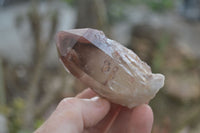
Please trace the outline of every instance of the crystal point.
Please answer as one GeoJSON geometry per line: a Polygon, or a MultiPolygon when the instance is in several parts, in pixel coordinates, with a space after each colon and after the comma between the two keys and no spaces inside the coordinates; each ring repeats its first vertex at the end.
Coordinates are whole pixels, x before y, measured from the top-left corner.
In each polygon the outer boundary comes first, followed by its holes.
{"type": "Polygon", "coordinates": [[[114,103],[120,104],[127,107],[131,108],[138,105],[146,102],[153,98],[160,88],[162,88],[164,84],[164,76],[161,74],[152,74],[151,69],[145,62],[141,61],[139,57],[132,51],[126,48],[117,42],[107,38],[102,31],[87,28],[85,29],[76,29],[65,31],[67,32],[62,31],[57,34],[57,47],[61,62],[62,62],[67,70],[82,82],[90,87],[101,96],[109,100],[114,103]]]}

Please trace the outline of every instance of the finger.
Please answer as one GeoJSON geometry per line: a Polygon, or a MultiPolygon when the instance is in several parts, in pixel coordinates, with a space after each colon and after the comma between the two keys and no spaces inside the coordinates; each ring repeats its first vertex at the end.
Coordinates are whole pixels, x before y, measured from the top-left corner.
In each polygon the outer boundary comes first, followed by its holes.
{"type": "MultiPolygon", "coordinates": [[[[98,97],[94,97],[90,99],[83,99],[71,98],[67,98],[61,101],[61,102],[58,106],[57,110],[60,112],[65,112],[62,114],[65,114],[69,119],[69,117],[76,120],[79,119],[78,121],[83,121],[84,128],[85,127],[89,127],[96,124],[98,122],[106,115],[109,110],[110,107],[110,103],[106,100],[102,98],[98,97]],[[69,113],[70,111],[70,115],[69,113]]],[[[77,124],[77,122],[74,123],[77,124]]]]}
{"type": "Polygon", "coordinates": [[[109,111],[110,109],[110,103],[106,100],[102,98],[98,97],[94,97],[90,100],[92,101],[87,101],[87,100],[83,102],[82,107],[82,115],[84,116],[82,116],[84,120],[84,123],[85,127],[90,127],[95,125],[104,118],[109,111]]]}
{"type": "Polygon", "coordinates": [[[39,128],[37,133],[51,133],[55,132],[64,133],[68,132],[79,133],[83,131],[83,129],[94,125],[104,118],[104,117],[107,113],[108,112],[110,107],[110,103],[104,99],[97,97],[90,99],[67,98],[66,98],[60,102],[58,106],[54,112],[46,122],[39,128]]]}
{"type": "Polygon", "coordinates": [[[153,121],[153,114],[152,110],[150,106],[146,104],[144,104],[139,106],[134,109],[133,110],[132,112],[130,121],[129,126],[129,132],[132,133],[130,132],[141,133],[151,133],[153,121]]]}
{"type": "MultiPolygon", "coordinates": [[[[103,120],[101,120],[98,124],[91,128],[87,129],[88,132],[95,133],[105,133],[103,132],[108,131],[109,133],[111,132],[109,132],[111,127],[112,127],[113,122],[112,121],[112,120],[117,118],[113,118],[115,115],[117,110],[122,107],[121,105],[113,104],[111,104],[110,109],[106,116],[105,116],[103,120]]],[[[120,124],[119,127],[120,128],[121,128],[120,124]]]]}
{"type": "MultiPolygon", "coordinates": [[[[129,133],[128,130],[129,123],[130,121],[130,117],[133,109],[129,109],[125,107],[123,107],[120,112],[118,116],[115,121],[111,127],[110,131],[116,133],[120,133],[124,132],[129,133]]],[[[110,114],[110,115],[114,115],[112,114],[114,113],[110,114]]]]}
{"type": "Polygon", "coordinates": [[[91,98],[97,95],[92,89],[88,88],[89,89],[86,89],[80,93],[75,97],[79,98],[91,98]]]}
{"type": "Polygon", "coordinates": [[[135,133],[150,133],[151,131],[152,126],[153,122],[153,114],[151,109],[148,105],[144,104],[146,105],[141,105],[136,107],[132,109],[125,108],[125,107],[121,109],[121,111],[119,115],[111,128],[111,132],[119,133],[123,132],[130,133],[134,132],[135,133]]]}

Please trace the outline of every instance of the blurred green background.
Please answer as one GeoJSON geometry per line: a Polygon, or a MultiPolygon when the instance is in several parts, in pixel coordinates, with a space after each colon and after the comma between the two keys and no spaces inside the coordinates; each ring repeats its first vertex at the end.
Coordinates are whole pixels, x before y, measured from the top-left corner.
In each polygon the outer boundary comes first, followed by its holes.
{"type": "Polygon", "coordinates": [[[65,71],[58,58],[55,43],[55,35],[57,31],[75,28],[81,28],[88,27],[103,30],[108,37],[121,43],[135,52],[140,58],[148,63],[152,68],[153,72],[163,73],[166,78],[165,85],[150,103],[153,110],[155,119],[153,127],[152,133],[200,133],[200,0],[128,0],[124,1],[120,0],[34,0],[0,0],[0,133],[29,133],[33,131],[44,122],[55,108],[59,101],[65,97],[74,96],[86,87],[65,71]]]}

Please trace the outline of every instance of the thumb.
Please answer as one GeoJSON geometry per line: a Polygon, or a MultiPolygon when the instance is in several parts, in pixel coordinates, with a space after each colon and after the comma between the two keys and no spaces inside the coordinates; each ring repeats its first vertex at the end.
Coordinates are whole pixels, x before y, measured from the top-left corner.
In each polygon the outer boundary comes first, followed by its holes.
{"type": "Polygon", "coordinates": [[[110,103],[104,99],[97,97],[93,97],[95,98],[88,99],[70,98],[66,98],[61,101],[58,106],[54,112],[46,122],[37,130],[36,133],[52,133],[56,132],[63,133],[69,133],[73,132],[74,133],[78,133],[83,132],[84,128],[90,127],[93,126],[103,119],[108,112],[110,108],[110,103]],[[37,132],[37,131],[41,131],[39,132],[37,132]],[[46,131],[48,132],[43,132],[46,131]]]}
{"type": "Polygon", "coordinates": [[[65,114],[66,121],[67,119],[70,123],[75,125],[79,127],[77,128],[82,128],[90,127],[96,124],[105,117],[105,116],[108,112],[110,108],[110,106],[109,102],[102,98],[96,96],[90,99],[86,99],[70,98],[66,98],[59,103],[57,110],[56,108],[56,112],[63,112],[63,114],[65,114]]]}
{"type": "Polygon", "coordinates": [[[85,128],[86,127],[90,127],[95,125],[101,120],[105,117],[108,112],[110,108],[110,103],[106,100],[97,96],[95,97],[94,97],[90,99],[79,99],[81,100],[80,104],[81,109],[80,109],[81,111],[84,123],[85,128]]]}

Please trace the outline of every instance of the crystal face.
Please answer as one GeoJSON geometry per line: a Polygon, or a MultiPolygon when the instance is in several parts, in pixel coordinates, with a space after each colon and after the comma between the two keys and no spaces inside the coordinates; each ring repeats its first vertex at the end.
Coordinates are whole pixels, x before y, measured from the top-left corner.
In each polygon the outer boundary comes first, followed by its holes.
{"type": "Polygon", "coordinates": [[[132,51],[126,48],[117,42],[106,37],[103,32],[93,29],[87,28],[85,29],[76,29],[65,31],[67,32],[62,31],[57,34],[57,47],[59,55],[61,61],[64,65],[67,70],[82,82],[90,87],[101,96],[109,100],[114,103],[120,104],[127,107],[131,108],[140,104],[147,102],[155,96],[158,91],[164,84],[164,76],[161,74],[152,74],[151,69],[145,62],[141,61],[139,57],[132,51]]]}

